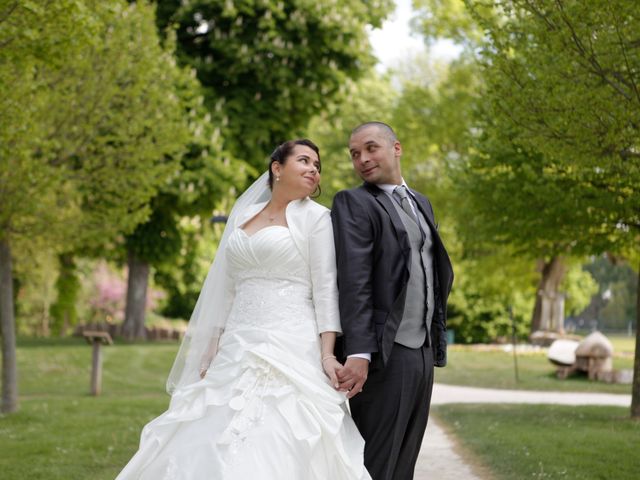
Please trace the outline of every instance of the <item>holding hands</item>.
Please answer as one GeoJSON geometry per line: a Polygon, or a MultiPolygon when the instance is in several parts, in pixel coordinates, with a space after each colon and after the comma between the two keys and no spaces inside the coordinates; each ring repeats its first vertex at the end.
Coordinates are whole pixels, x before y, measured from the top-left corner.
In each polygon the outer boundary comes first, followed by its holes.
{"type": "Polygon", "coordinates": [[[337,371],[337,377],[339,382],[336,388],[340,391],[347,392],[347,398],[350,399],[362,391],[364,385],[367,379],[369,364],[369,360],[357,357],[348,357],[343,367],[337,371]]]}
{"type": "Polygon", "coordinates": [[[333,387],[338,391],[347,392],[347,398],[349,399],[361,392],[367,378],[369,363],[368,359],[359,358],[355,357],[347,359],[345,365],[341,364],[334,355],[328,355],[323,357],[322,362],[323,369],[325,373],[329,378],[333,387]]]}
{"type": "Polygon", "coordinates": [[[325,373],[329,378],[332,386],[338,391],[347,393],[347,399],[351,399],[356,395],[361,392],[368,375],[369,363],[368,359],[354,356],[348,357],[344,365],[341,364],[333,353],[335,344],[336,332],[329,331],[321,333],[322,353],[322,366],[325,373]]]}

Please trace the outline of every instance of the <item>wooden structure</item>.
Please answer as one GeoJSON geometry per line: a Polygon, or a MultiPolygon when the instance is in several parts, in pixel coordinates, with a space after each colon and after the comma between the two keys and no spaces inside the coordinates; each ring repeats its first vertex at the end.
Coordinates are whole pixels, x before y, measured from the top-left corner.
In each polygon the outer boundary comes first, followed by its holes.
{"type": "Polygon", "coordinates": [[[590,380],[596,380],[600,372],[607,372],[612,371],[612,363],[613,347],[610,341],[601,333],[596,331],[585,338],[578,346],[575,352],[576,356],[576,368],[587,373],[590,380]]]}
{"type": "Polygon", "coordinates": [[[564,379],[573,373],[579,371],[587,373],[589,380],[597,380],[605,376],[606,372],[612,372],[612,361],[613,347],[611,343],[602,333],[595,331],[582,340],[575,349],[575,362],[572,364],[563,364],[551,358],[548,359],[558,366],[557,373],[558,378],[564,379]]]}
{"type": "Polygon", "coordinates": [[[87,341],[93,347],[92,356],[91,383],[91,395],[96,396],[100,395],[101,391],[102,375],[102,353],[101,346],[114,344],[109,332],[99,331],[84,331],[83,336],[87,341]]]}

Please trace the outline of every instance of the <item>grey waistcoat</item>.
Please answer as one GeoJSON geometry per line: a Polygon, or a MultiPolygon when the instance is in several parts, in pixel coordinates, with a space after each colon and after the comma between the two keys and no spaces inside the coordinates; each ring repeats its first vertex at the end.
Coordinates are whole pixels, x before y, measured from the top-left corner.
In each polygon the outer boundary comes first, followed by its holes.
{"type": "Polygon", "coordinates": [[[430,329],[434,308],[432,239],[430,229],[422,214],[416,206],[413,200],[425,237],[423,241],[421,232],[416,223],[400,206],[394,198],[393,203],[407,231],[411,248],[411,255],[410,272],[403,315],[395,337],[395,342],[410,348],[420,348],[424,343],[430,329]]]}

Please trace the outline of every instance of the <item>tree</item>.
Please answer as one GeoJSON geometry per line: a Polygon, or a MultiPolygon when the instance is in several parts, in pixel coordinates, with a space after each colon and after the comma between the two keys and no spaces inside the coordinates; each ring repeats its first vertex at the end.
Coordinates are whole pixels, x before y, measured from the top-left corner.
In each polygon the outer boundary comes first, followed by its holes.
{"type": "Polygon", "coordinates": [[[537,331],[546,320],[542,318],[542,298],[552,299],[557,297],[571,258],[584,258],[591,250],[590,246],[579,244],[576,240],[581,229],[588,238],[595,239],[598,234],[586,212],[579,208],[581,195],[594,195],[587,187],[587,182],[567,172],[563,173],[558,164],[539,154],[528,154],[511,140],[512,130],[505,126],[499,127],[493,122],[485,120],[491,116],[487,114],[479,116],[484,119],[475,125],[483,133],[476,141],[476,150],[453,170],[457,191],[467,196],[470,201],[460,214],[463,235],[471,242],[474,238],[490,239],[494,245],[511,245],[517,255],[532,259],[538,259],[540,276],[536,292],[536,300],[531,321],[531,331],[537,331]]]}
{"type": "MultiPolygon", "coordinates": [[[[63,177],[52,166],[33,156],[38,140],[46,134],[46,126],[36,120],[45,100],[36,81],[34,70],[43,57],[53,64],[59,63],[66,56],[76,54],[72,50],[73,44],[64,38],[63,31],[74,32],[73,24],[83,22],[81,12],[70,7],[70,2],[61,2],[52,9],[52,15],[68,10],[68,15],[63,17],[59,23],[50,21],[51,17],[44,16],[42,7],[36,4],[17,1],[5,1],[0,4],[0,82],[0,116],[12,122],[3,121],[0,127],[0,202],[3,206],[0,212],[0,320],[2,335],[2,412],[14,412],[18,406],[17,373],[15,343],[15,328],[13,287],[14,283],[10,233],[41,229],[39,222],[54,224],[52,212],[56,203],[55,191],[64,187],[63,177]],[[60,39],[56,49],[52,47],[54,39],[60,39]],[[29,202],[37,193],[39,202],[29,202]],[[46,41],[41,39],[46,36],[40,32],[47,32],[46,41]]],[[[81,41],[91,34],[89,28],[78,33],[81,41]]],[[[52,229],[52,234],[57,234],[59,229],[52,229]]]]}
{"type": "MultiPolygon", "coordinates": [[[[321,2],[291,1],[284,2],[266,1],[227,2],[220,0],[201,0],[181,3],[159,0],[157,21],[160,31],[175,24],[178,43],[177,57],[180,62],[195,69],[205,92],[206,107],[217,122],[216,127],[220,140],[211,153],[212,157],[225,156],[230,162],[240,158],[252,166],[245,173],[253,178],[266,167],[265,159],[274,146],[303,131],[312,116],[320,110],[327,101],[339,94],[346,79],[359,76],[373,63],[365,30],[367,24],[378,25],[391,4],[386,0],[365,3],[356,1],[342,2],[331,5],[321,2]]],[[[178,224],[182,216],[196,213],[203,216],[212,210],[232,181],[219,175],[219,180],[209,184],[214,190],[199,187],[200,209],[177,203],[173,192],[157,197],[153,204],[154,212],[150,221],[127,239],[130,279],[124,334],[129,337],[144,335],[144,301],[150,266],[171,261],[180,248],[182,241],[178,224]],[[172,247],[168,252],[169,238],[173,239],[172,247]],[[159,240],[154,248],[151,238],[159,240]]],[[[235,185],[241,184],[246,175],[235,178],[235,185]]],[[[205,171],[185,168],[197,175],[205,171]]]]}
{"type": "Polygon", "coordinates": [[[171,23],[177,24],[178,54],[180,61],[195,68],[201,83],[207,90],[208,106],[223,110],[227,122],[223,134],[234,156],[246,160],[261,171],[265,168],[264,159],[277,144],[304,131],[310,119],[340,92],[347,79],[360,77],[373,63],[365,26],[379,26],[392,5],[389,0],[328,2],[257,0],[230,2],[222,0],[201,0],[182,2],[159,0],[158,5],[158,23],[162,28],[171,23]]]}
{"type": "MultiPolygon", "coordinates": [[[[219,113],[208,113],[203,102],[202,91],[195,78],[190,78],[191,86],[183,90],[184,107],[188,120],[190,136],[186,151],[180,158],[180,174],[164,185],[150,203],[151,215],[132,232],[126,236],[124,246],[127,251],[128,276],[127,295],[123,333],[129,339],[146,337],[144,325],[148,283],[152,267],[163,268],[161,279],[170,292],[171,284],[180,274],[168,266],[176,262],[176,257],[182,249],[185,241],[189,242],[189,233],[181,224],[185,218],[191,217],[204,228],[214,208],[227,197],[235,192],[235,188],[243,184],[248,174],[246,163],[236,159],[225,149],[219,126],[221,121],[219,113]]],[[[189,268],[189,264],[182,262],[182,268],[189,268]]]]}
{"type": "Polygon", "coordinates": [[[43,238],[60,252],[95,242],[104,244],[105,240],[132,229],[148,215],[148,202],[159,186],[179,170],[174,159],[184,147],[187,130],[178,97],[174,93],[174,77],[179,74],[170,51],[161,48],[155,29],[153,9],[144,3],[129,6],[124,2],[72,1],[50,2],[15,1],[4,2],[0,8],[1,33],[0,38],[0,115],[7,120],[0,125],[0,249],[0,286],[3,292],[1,314],[3,341],[3,411],[14,411],[17,407],[17,397],[13,297],[7,293],[13,280],[11,242],[33,242],[43,238]]]}
{"type": "MultiPolygon", "coordinates": [[[[548,242],[574,252],[600,253],[606,251],[618,253],[636,252],[640,234],[640,152],[640,50],[637,45],[640,16],[636,3],[630,0],[579,2],[528,0],[507,0],[480,2],[466,0],[466,4],[488,36],[482,49],[483,77],[486,82],[487,115],[493,121],[484,128],[492,148],[480,148],[486,162],[478,162],[477,167],[495,177],[525,176],[530,180],[537,176],[543,180],[523,186],[524,193],[511,198],[511,202],[528,203],[521,211],[520,225],[539,223],[548,242]],[[500,162],[492,159],[501,148],[494,143],[507,138],[510,161],[500,162]],[[533,202],[545,205],[545,210],[531,208],[533,202]]],[[[640,418],[640,327],[638,332],[631,414],[640,418]]],[[[525,232],[513,234],[522,237],[525,232]]]]}

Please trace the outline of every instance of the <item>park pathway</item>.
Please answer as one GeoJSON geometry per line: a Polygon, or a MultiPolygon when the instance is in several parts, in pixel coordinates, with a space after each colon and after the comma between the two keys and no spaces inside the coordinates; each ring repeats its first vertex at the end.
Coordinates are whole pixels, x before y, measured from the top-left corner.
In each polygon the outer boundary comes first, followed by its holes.
{"type": "MultiPolygon", "coordinates": [[[[605,405],[629,407],[631,403],[631,395],[618,394],[555,392],[489,389],[435,384],[432,399],[432,405],[437,405],[449,403],[506,403],[551,404],[574,405],[605,405]]],[[[456,451],[455,443],[434,419],[430,418],[416,467],[414,480],[483,480],[484,478],[469,465],[456,451]]]]}

